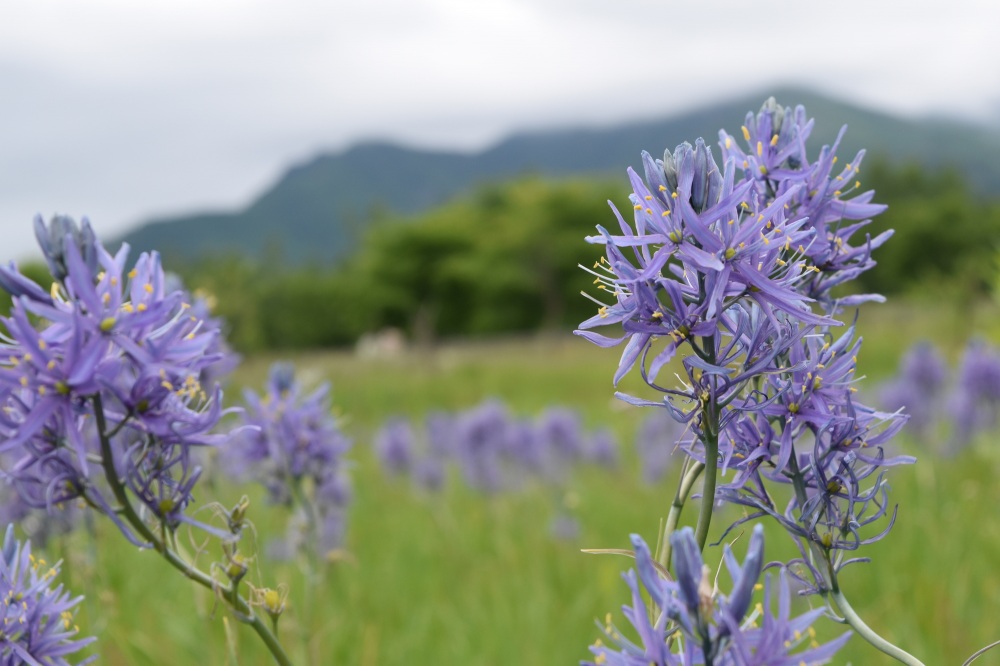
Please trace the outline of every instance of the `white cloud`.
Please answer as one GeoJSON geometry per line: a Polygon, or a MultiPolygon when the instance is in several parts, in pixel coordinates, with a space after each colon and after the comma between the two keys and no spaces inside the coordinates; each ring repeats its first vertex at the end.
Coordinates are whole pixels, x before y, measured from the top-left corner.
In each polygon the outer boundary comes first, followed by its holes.
{"type": "Polygon", "coordinates": [[[639,0],[397,0],[173,0],[168,3],[136,3],[129,0],[38,0],[7,5],[0,27],[0,218],[8,256],[30,249],[30,216],[36,211],[89,212],[104,233],[152,213],[235,206],[249,199],[287,164],[325,148],[341,148],[361,138],[386,137],[419,144],[471,148],[518,128],[625,121],[689,109],[709,100],[791,80],[900,113],[949,112],[995,120],[1000,96],[1000,46],[992,33],[1000,10],[985,0],[898,3],[845,0],[834,5],[773,0],[755,2],[639,0]]]}

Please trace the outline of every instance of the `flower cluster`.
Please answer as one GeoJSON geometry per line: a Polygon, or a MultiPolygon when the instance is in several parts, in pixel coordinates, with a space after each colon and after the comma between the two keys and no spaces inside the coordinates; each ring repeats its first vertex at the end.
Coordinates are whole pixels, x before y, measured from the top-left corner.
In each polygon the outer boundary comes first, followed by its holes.
{"type": "Polygon", "coordinates": [[[951,431],[949,449],[953,451],[970,442],[977,433],[997,427],[997,415],[1000,411],[1000,351],[983,339],[971,339],[963,351],[956,371],[952,377],[939,351],[927,342],[917,343],[904,355],[897,376],[881,387],[880,398],[888,407],[906,410],[910,418],[907,427],[917,437],[924,439],[937,432],[939,424],[950,419],[951,431]]]}
{"type": "MultiPolygon", "coordinates": [[[[0,616],[2,623],[0,630],[0,663],[4,666],[22,664],[43,664],[47,666],[70,666],[67,658],[94,641],[94,637],[80,638],[74,610],[83,597],[72,598],[60,585],[52,585],[59,572],[59,565],[48,566],[45,561],[34,557],[29,542],[19,543],[14,537],[12,524],[7,528],[0,556],[0,616]]],[[[97,657],[91,657],[77,663],[81,664],[93,661],[97,657]]]]}
{"type": "Polygon", "coordinates": [[[490,400],[468,410],[454,414],[436,413],[428,415],[421,433],[403,418],[396,418],[385,424],[375,436],[375,449],[384,470],[393,475],[409,475],[416,485],[430,491],[441,489],[447,477],[447,468],[450,462],[457,467],[463,480],[472,488],[491,494],[519,489],[534,481],[554,493],[556,509],[549,530],[558,539],[574,539],[580,530],[573,512],[578,502],[578,496],[568,488],[570,473],[579,466],[586,464],[612,469],[618,466],[617,442],[609,429],[587,432],[578,411],[564,407],[549,407],[533,419],[516,418],[500,401],[490,400]]]}
{"type": "Polygon", "coordinates": [[[351,494],[343,468],[343,455],[350,447],[350,442],[343,434],[331,411],[327,383],[306,396],[297,380],[292,365],[279,363],[272,366],[264,395],[258,395],[249,389],[244,392],[244,423],[249,426],[233,437],[221,452],[224,469],[238,478],[252,478],[266,487],[271,501],[298,509],[290,525],[284,548],[276,549],[281,554],[289,554],[306,545],[322,556],[328,555],[341,545],[345,528],[346,510],[351,494]]]}
{"type": "Polygon", "coordinates": [[[562,407],[550,407],[534,419],[515,418],[501,402],[493,400],[456,414],[437,413],[428,416],[423,433],[418,433],[409,422],[401,418],[393,419],[382,427],[375,437],[375,448],[384,469],[391,474],[410,474],[417,484],[431,490],[439,488],[444,481],[447,462],[455,462],[468,486],[490,493],[519,487],[530,479],[538,479],[549,485],[561,485],[575,464],[587,463],[611,467],[617,466],[617,446],[609,430],[603,429],[589,433],[584,429],[581,415],[577,411],[562,407]]]}
{"type": "MultiPolygon", "coordinates": [[[[668,538],[676,530],[679,514],[697,476],[704,475],[694,554],[705,545],[716,501],[724,500],[750,509],[727,530],[768,515],[792,535],[802,554],[792,571],[807,591],[845,608],[837,577],[844,566],[862,560],[847,555],[887,534],[896,516],[887,499],[886,467],[913,462],[912,457],[887,457],[884,444],[904,425],[905,415],[877,410],[858,401],[856,367],[861,345],[852,325],[837,334],[843,309],[882,298],[872,294],[850,294],[838,288],[874,266],[872,254],[893,232],[872,237],[862,231],[886,207],[872,202],[873,191],[861,192],[858,177],[863,151],[841,167],[836,152],[845,129],[812,160],[805,145],[814,125],[802,108],[782,108],[771,98],[757,114],[748,114],[739,137],[720,131],[721,167],[703,140],[666,151],[661,161],[642,153],[644,179],[630,169],[632,224],[612,207],[621,231],[614,234],[601,227],[588,241],[605,245],[605,256],[590,270],[599,289],[613,298],[581,325],[577,334],[603,347],[625,344],[614,382],[637,367],[643,381],[662,396],[658,401],[619,393],[630,404],[663,408],[685,429],[679,445],[688,456],[676,498],[665,523],[668,538]],[[673,364],[682,385],[665,387],[658,379],[667,364],[673,364]],[[611,337],[594,330],[610,326],[619,330],[611,337]]],[[[715,664],[715,639],[702,631],[687,635],[688,657],[715,664]]],[[[645,658],[652,663],[697,663],[669,661],[663,646],[645,658]]],[[[737,628],[741,617],[717,622],[720,636],[737,628]]],[[[736,663],[766,663],[748,654],[736,663]]],[[[676,561],[678,579],[683,587],[682,562],[676,561]]],[[[812,658],[822,662],[831,654],[823,651],[812,658]]],[[[677,616],[672,624],[699,621],[677,616]]]]}
{"type": "Polygon", "coordinates": [[[920,436],[926,436],[936,423],[941,402],[948,378],[948,372],[944,359],[935,347],[928,342],[924,341],[917,344],[907,351],[902,360],[898,376],[884,386],[880,392],[880,401],[890,409],[905,409],[910,416],[905,429],[920,436]]]}
{"type": "Polygon", "coordinates": [[[79,499],[105,513],[138,545],[146,541],[120,518],[123,487],[138,501],[141,512],[172,531],[184,522],[192,523],[186,512],[201,470],[192,457],[192,447],[218,444],[225,437],[211,433],[222,415],[220,388],[204,387],[200,379],[207,368],[224,359],[217,325],[193,313],[188,293],[169,289],[157,253],[143,253],[132,268],[127,267],[127,244],[112,256],[96,239],[86,219],[81,225],[66,217],[56,217],[48,226],[38,217],[35,221],[36,234],[55,281],[47,291],[22,275],[14,264],[0,268],[0,283],[14,298],[10,316],[0,320],[6,332],[0,345],[0,452],[10,463],[3,473],[29,507],[48,509],[79,499]]]}
{"type": "Polygon", "coordinates": [[[811,625],[824,611],[819,608],[791,618],[789,585],[786,576],[780,575],[776,614],[773,607],[773,590],[770,575],[765,579],[763,603],[753,604],[753,596],[764,567],[762,526],[754,528],[746,558],[741,566],[727,545],[724,552],[725,564],[733,583],[729,595],[721,594],[713,580],[713,571],[704,561],[692,531],[688,527],[671,535],[676,579],[667,578],[652,558],[646,543],[637,535],[631,535],[637,568],[624,575],[632,593],[632,603],[623,607],[623,612],[641,641],[635,644],[609,620],[602,629],[608,643],[598,640],[590,649],[595,658],[589,666],[691,666],[702,664],[721,666],[741,666],[757,664],[795,664],[810,665],[827,663],[849,638],[850,631],[823,645],[817,642],[811,625]],[[644,589],[651,601],[648,607],[641,594],[644,589]]]}

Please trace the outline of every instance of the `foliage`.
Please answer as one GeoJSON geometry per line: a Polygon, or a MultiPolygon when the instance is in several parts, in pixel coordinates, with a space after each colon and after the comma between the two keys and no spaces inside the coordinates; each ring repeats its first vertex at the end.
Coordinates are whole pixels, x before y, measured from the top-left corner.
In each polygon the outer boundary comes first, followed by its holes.
{"type": "MultiPolygon", "coordinates": [[[[370,227],[350,261],[333,268],[313,264],[285,270],[276,262],[264,266],[249,258],[229,255],[180,267],[186,283],[199,286],[215,297],[216,311],[229,325],[229,339],[236,348],[247,353],[264,349],[305,349],[351,345],[366,333],[395,326],[423,344],[448,337],[490,335],[538,330],[569,330],[573,324],[593,312],[593,305],[578,295],[592,282],[576,266],[593,264],[598,251],[580,242],[580,230],[610,223],[609,199],[621,198],[619,188],[604,180],[549,181],[533,178],[486,186],[469,195],[411,219],[389,219],[370,227]]],[[[914,164],[898,168],[881,161],[866,167],[860,178],[890,208],[865,229],[874,237],[888,229],[896,229],[895,237],[878,250],[877,267],[858,278],[857,290],[887,294],[926,293],[931,299],[946,294],[966,302],[986,294],[998,278],[996,237],[1000,237],[1000,202],[977,197],[955,171],[928,172],[914,164]]]]}

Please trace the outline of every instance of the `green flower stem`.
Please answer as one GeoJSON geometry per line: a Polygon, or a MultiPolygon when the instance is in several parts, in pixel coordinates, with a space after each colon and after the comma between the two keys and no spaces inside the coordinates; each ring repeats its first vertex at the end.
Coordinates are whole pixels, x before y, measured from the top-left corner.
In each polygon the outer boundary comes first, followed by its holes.
{"type": "Polygon", "coordinates": [[[676,529],[685,503],[695,482],[705,468],[703,463],[695,462],[693,466],[683,475],[668,514],[661,539],[661,544],[659,562],[665,569],[669,569],[669,565],[672,549],[670,542],[670,536],[676,529]]]}
{"type": "MultiPolygon", "coordinates": [[[[700,549],[704,550],[714,509],[718,472],[718,457],[719,413],[720,407],[706,398],[703,402],[703,418],[702,429],[704,433],[705,461],[705,472],[700,510],[695,533],[696,540],[700,549]]],[[[703,338],[703,346],[706,353],[707,361],[711,364],[715,364],[715,335],[703,338]]]]}
{"type": "Polygon", "coordinates": [[[717,433],[710,431],[706,428],[705,447],[706,464],[704,465],[705,473],[703,484],[701,503],[695,535],[699,548],[704,550],[714,509],[718,470],[717,460],[719,447],[717,433]]]}
{"type": "Polygon", "coordinates": [[[920,660],[884,639],[867,625],[850,605],[840,589],[836,587],[830,593],[848,624],[863,638],[877,649],[900,662],[909,666],[925,666],[920,660]]]}
{"type": "Polygon", "coordinates": [[[103,472],[119,506],[119,515],[127,521],[144,540],[148,541],[157,552],[171,565],[191,580],[218,594],[231,605],[238,619],[252,628],[259,636],[280,666],[292,666],[292,663],[275,635],[253,610],[249,603],[238,592],[236,585],[223,584],[185,560],[154,533],[138,514],[132,505],[116,471],[107,425],[100,396],[94,395],[94,409],[100,440],[103,472]]]}

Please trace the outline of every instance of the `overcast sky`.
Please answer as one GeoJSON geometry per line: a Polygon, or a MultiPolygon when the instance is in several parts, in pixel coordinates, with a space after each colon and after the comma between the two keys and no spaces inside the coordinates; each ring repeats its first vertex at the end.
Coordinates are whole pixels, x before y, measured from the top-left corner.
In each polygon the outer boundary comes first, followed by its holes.
{"type": "Polygon", "coordinates": [[[0,259],[23,256],[34,247],[29,225],[34,213],[87,215],[104,238],[150,216],[241,207],[277,178],[289,164],[369,138],[395,139],[413,146],[479,149],[518,129],[605,124],[670,115],[710,101],[785,83],[803,84],[858,103],[906,115],[951,114],[1000,127],[1000,5],[994,0],[907,1],[843,0],[839,2],[683,0],[173,0],[153,3],[129,0],[11,0],[3,4],[0,43],[0,259]]]}

